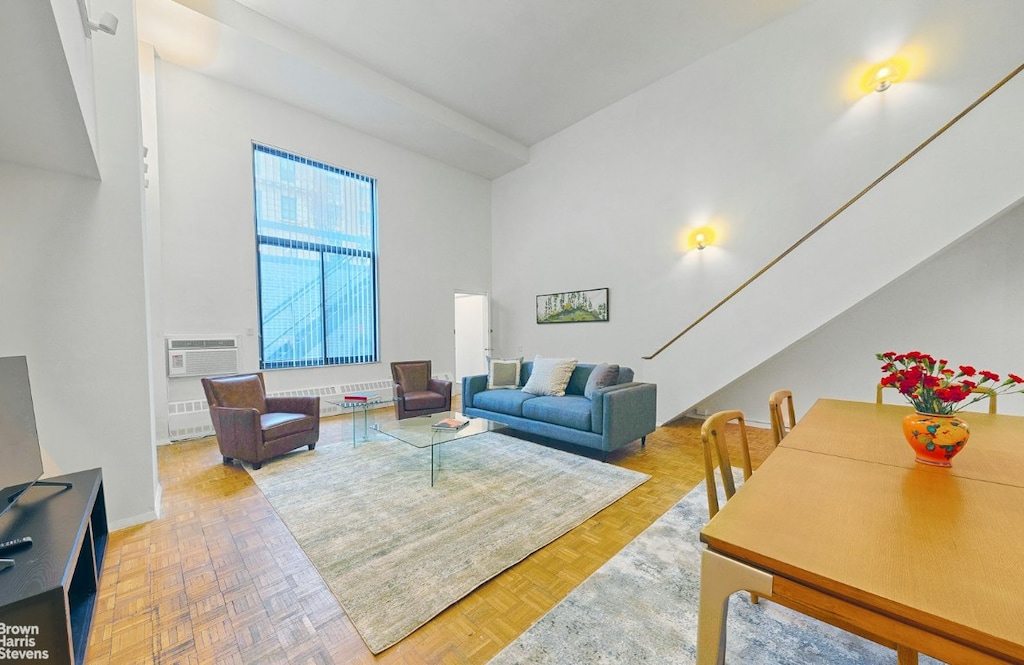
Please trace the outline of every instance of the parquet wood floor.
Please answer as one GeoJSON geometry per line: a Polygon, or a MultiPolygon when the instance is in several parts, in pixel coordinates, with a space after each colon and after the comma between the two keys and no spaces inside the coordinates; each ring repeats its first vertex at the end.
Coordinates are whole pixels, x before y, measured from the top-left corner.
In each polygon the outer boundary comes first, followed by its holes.
{"type": "MultiPolygon", "coordinates": [[[[245,470],[223,464],[213,437],[158,448],[159,475],[163,489],[161,517],[153,522],[110,533],[86,660],[89,664],[154,664],[323,665],[347,663],[421,664],[426,663],[484,663],[536,621],[703,479],[698,420],[684,420],[661,427],[648,437],[645,449],[635,443],[610,455],[607,462],[650,474],[652,479],[578,527],[485,584],[393,647],[375,657],[369,652],[331,592],[245,470]]],[[[322,420],[321,442],[350,440],[350,418],[341,416],[322,420]]],[[[769,430],[750,429],[752,454],[757,465],[773,448],[769,430]]],[[[356,519],[339,506],[337,519],[356,519]]],[[[391,417],[379,410],[378,419],[391,417]]]]}

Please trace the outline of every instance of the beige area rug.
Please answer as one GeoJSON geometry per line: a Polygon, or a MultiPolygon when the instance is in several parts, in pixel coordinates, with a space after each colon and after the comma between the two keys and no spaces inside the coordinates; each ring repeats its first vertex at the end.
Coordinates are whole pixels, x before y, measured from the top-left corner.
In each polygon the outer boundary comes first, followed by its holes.
{"type": "Polygon", "coordinates": [[[251,474],[345,610],[371,651],[379,654],[486,581],[573,528],[647,480],[650,476],[495,433],[487,433],[442,445],[439,473],[434,487],[430,486],[430,452],[377,434],[376,439],[356,445],[337,443],[318,446],[314,453],[298,452],[273,461],[251,474]]]}

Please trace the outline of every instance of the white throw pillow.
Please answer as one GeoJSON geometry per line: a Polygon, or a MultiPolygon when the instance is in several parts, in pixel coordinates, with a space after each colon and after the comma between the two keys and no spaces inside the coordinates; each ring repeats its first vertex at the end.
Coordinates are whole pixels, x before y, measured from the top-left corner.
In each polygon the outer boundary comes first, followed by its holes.
{"type": "Polygon", "coordinates": [[[565,395],[565,390],[577,363],[577,359],[553,358],[544,358],[538,355],[534,361],[530,377],[522,390],[535,395],[544,395],[561,396],[565,395]]]}
{"type": "Polygon", "coordinates": [[[500,358],[492,358],[488,357],[488,378],[487,389],[503,388],[518,389],[520,386],[519,382],[522,357],[510,359],[500,358]]]}

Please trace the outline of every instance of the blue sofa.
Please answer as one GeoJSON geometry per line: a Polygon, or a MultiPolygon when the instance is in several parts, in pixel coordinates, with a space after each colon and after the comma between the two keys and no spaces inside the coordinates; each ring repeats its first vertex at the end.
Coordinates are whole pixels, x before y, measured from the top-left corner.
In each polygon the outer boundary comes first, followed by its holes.
{"type": "MultiPolygon", "coordinates": [[[[466,416],[479,417],[503,423],[517,430],[599,450],[605,460],[608,453],[638,439],[644,446],[646,435],[656,430],[656,385],[652,383],[633,382],[634,371],[627,367],[620,367],[618,384],[598,389],[591,400],[584,396],[584,388],[595,365],[579,363],[574,369],[564,396],[537,396],[518,389],[487,389],[487,375],[467,376],[462,379],[462,411],[466,416]]],[[[522,363],[519,385],[525,385],[531,374],[533,363],[529,361],[522,363]]]]}

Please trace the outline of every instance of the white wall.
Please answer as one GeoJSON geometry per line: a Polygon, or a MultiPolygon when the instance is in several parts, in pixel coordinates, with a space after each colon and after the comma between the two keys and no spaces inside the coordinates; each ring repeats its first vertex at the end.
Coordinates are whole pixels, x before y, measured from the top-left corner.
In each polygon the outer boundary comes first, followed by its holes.
{"type": "MultiPolygon", "coordinates": [[[[268,390],[290,390],[390,378],[389,363],[394,360],[431,358],[435,373],[454,372],[454,291],[487,292],[490,288],[490,183],[486,180],[394,146],[302,110],[158,60],[157,81],[164,335],[242,335],[242,371],[257,371],[258,365],[258,333],[251,144],[254,140],[378,179],[381,363],[300,370],[278,370],[267,373],[268,390]]],[[[198,379],[172,379],[167,390],[170,402],[203,397],[198,379]]]]}
{"type": "MultiPolygon", "coordinates": [[[[1024,244],[1024,203],[1018,204],[972,234],[912,270],[890,286],[867,299],[702,402],[701,409],[709,413],[726,409],[742,409],[750,420],[768,423],[767,400],[772,390],[791,389],[798,417],[802,416],[818,397],[874,401],[876,386],[882,375],[874,354],[889,351],[905,352],[917,350],[951,361],[951,366],[968,365],[994,372],[1005,378],[1008,372],[1024,376],[1024,352],[1019,333],[1024,327],[1021,287],[1024,282],[1024,264],[1018,259],[1024,244]]],[[[1024,393],[999,397],[999,412],[1024,416],[1024,393]]],[[[905,404],[901,396],[891,390],[885,396],[886,403],[905,404]]],[[[970,406],[970,410],[988,410],[987,401],[970,406]]]]}
{"type": "MultiPolygon", "coordinates": [[[[658,367],[641,361],[837,208],[1024,60],[1024,47],[1014,27],[1024,21],[1024,4],[998,0],[970,4],[923,0],[888,3],[878,0],[867,3],[816,2],[611,106],[531,149],[531,164],[495,181],[493,194],[495,327],[501,355],[567,354],[589,361],[612,361],[634,366],[640,379],[671,378],[702,398],[726,383],[702,387],[696,365],[727,357],[742,345],[758,363],[782,347],[764,349],[757,327],[738,309],[707,330],[709,339],[727,348],[697,348],[658,367]],[[538,293],[609,286],[610,322],[540,327],[533,322],[533,299],[538,293]],[[910,51],[915,66],[907,80],[883,95],[852,90],[867,65],[902,50],[910,51]],[[688,231],[711,221],[719,231],[716,246],[704,253],[683,251],[680,240],[688,231]]],[[[861,275],[826,270],[792,277],[787,284],[804,286],[827,277],[851,298],[840,310],[877,289],[859,290],[861,275]]],[[[794,321],[781,289],[759,303],[768,309],[773,296],[780,321],[794,321]]],[[[798,338],[820,324],[812,319],[825,302],[799,302],[813,327],[792,333],[798,338]]],[[[896,229],[908,204],[895,196],[902,209],[872,222],[896,229]]],[[[1024,194],[1024,185],[1004,201],[1004,192],[991,200],[989,216],[1024,194]]],[[[694,404],[685,397],[676,405],[658,405],[662,421],[694,404]]],[[[819,260],[851,250],[845,238],[820,250],[819,260]]],[[[968,206],[988,192],[956,193],[953,207],[968,206]]],[[[998,157],[1020,161],[1014,149],[998,157]]],[[[920,259],[939,249],[922,248],[920,259]]]]}
{"type": "Polygon", "coordinates": [[[97,141],[101,181],[0,163],[0,299],[3,324],[0,328],[0,355],[27,355],[40,440],[49,459],[47,475],[103,467],[109,521],[116,527],[151,519],[156,513],[156,486],[146,319],[138,76],[132,0],[93,0],[94,12],[111,11],[121,19],[117,36],[99,35],[93,41],[97,141]]]}

